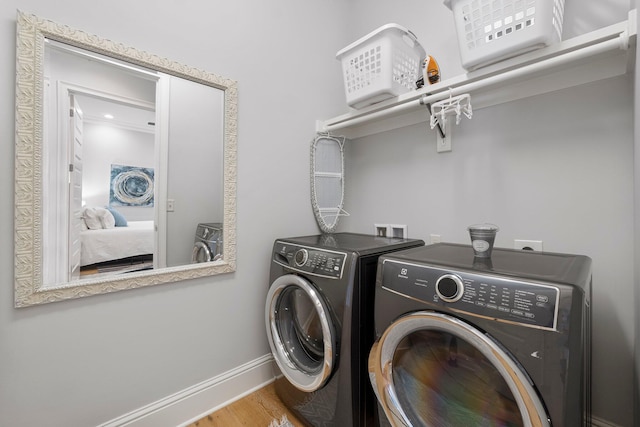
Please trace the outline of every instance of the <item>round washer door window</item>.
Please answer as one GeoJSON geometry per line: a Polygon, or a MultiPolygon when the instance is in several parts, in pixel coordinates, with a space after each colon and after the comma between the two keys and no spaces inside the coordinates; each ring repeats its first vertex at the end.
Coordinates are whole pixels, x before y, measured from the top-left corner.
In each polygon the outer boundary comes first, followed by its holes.
{"type": "Polygon", "coordinates": [[[192,253],[192,263],[196,263],[209,262],[213,260],[211,251],[207,245],[201,241],[197,241],[194,246],[192,253]]]}
{"type": "Polygon", "coordinates": [[[463,321],[441,313],[429,312],[417,312],[402,317],[392,324],[374,346],[370,355],[370,371],[373,376],[372,383],[387,417],[396,426],[410,425],[414,427],[447,425],[451,427],[484,426],[503,426],[508,427],[533,426],[550,427],[549,418],[536,391],[531,385],[526,375],[507,353],[490,337],[463,321]]]}
{"type": "Polygon", "coordinates": [[[290,274],[280,277],[273,282],[268,292],[265,310],[265,316],[268,340],[275,360],[283,374],[293,385],[305,392],[312,392],[324,386],[331,374],[335,365],[336,334],[334,326],[331,322],[328,308],[322,297],[311,283],[299,276],[290,274]]]}

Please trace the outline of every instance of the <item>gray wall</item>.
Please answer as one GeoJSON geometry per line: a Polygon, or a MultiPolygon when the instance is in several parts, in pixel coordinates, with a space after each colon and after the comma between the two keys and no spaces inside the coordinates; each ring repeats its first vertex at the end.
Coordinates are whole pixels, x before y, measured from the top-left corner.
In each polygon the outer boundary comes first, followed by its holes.
{"type": "Polygon", "coordinates": [[[469,244],[467,225],[486,221],[500,225],[495,246],[512,248],[514,239],[543,240],[545,251],[587,254],[594,261],[593,312],[594,411],[597,416],[625,426],[631,426],[630,410],[633,390],[630,374],[633,368],[633,299],[620,296],[633,294],[633,175],[633,124],[631,80],[625,77],[573,90],[568,90],[473,112],[474,116],[453,129],[453,152],[436,154],[435,135],[423,124],[353,141],[347,146],[347,210],[351,215],[340,225],[346,229],[371,233],[374,223],[407,224],[409,236],[428,240],[431,233],[441,235],[443,241],[469,244]],[[598,104],[598,113],[591,111],[598,104]]]}
{"type": "Polygon", "coordinates": [[[0,205],[0,426],[90,426],[102,423],[264,356],[268,351],[264,325],[264,303],[267,291],[270,251],[275,238],[318,232],[309,200],[309,144],[315,130],[316,119],[337,114],[344,108],[340,75],[336,73],[334,55],[346,41],[335,29],[346,25],[342,1],[302,2],[293,0],[208,2],[136,1],[115,0],[107,4],[70,0],[55,4],[47,0],[10,0],[0,3],[0,113],[0,193],[5,202],[0,205]],[[15,16],[18,9],[239,81],[237,272],[233,274],[15,310],[13,304],[13,185],[15,68],[15,16]]]}
{"type": "MultiPolygon", "coordinates": [[[[354,39],[387,22],[397,22],[413,30],[429,53],[440,61],[445,78],[461,73],[451,17],[440,1],[408,0],[394,2],[365,0],[300,2],[292,0],[217,2],[164,2],[116,0],[107,5],[70,0],[61,5],[44,0],[7,0],[0,7],[0,106],[0,193],[5,201],[0,213],[0,425],[88,426],[106,421],[239,366],[268,353],[263,320],[271,244],[276,237],[318,232],[309,203],[309,144],[316,120],[345,112],[339,64],[333,55],[354,39]],[[238,269],[235,274],[13,310],[13,157],[15,12],[17,8],[239,81],[238,220],[238,269]]],[[[632,83],[627,77],[481,110],[454,130],[453,153],[436,156],[434,136],[426,124],[363,138],[347,145],[347,209],[352,215],[339,223],[343,230],[371,232],[373,222],[407,223],[411,237],[427,238],[430,233],[440,233],[446,241],[466,241],[465,225],[488,219],[502,226],[497,243],[506,247],[513,238],[542,239],[547,250],[584,253],[594,258],[596,415],[624,426],[631,426],[633,326],[633,134],[632,83]]],[[[626,18],[629,1],[567,0],[567,31],[573,36],[626,18]]]]}
{"type": "MultiPolygon", "coordinates": [[[[341,220],[340,229],[372,233],[375,223],[407,224],[410,237],[428,240],[431,233],[441,235],[444,242],[469,243],[466,225],[487,221],[501,226],[495,245],[512,248],[514,239],[543,240],[545,250],[589,255],[594,261],[593,309],[594,315],[594,414],[599,418],[624,426],[632,426],[634,350],[634,241],[633,236],[634,218],[633,75],[475,111],[472,120],[463,119],[461,124],[453,129],[453,152],[436,154],[435,134],[426,123],[355,140],[346,146],[346,210],[352,215],[341,220]]],[[[356,32],[364,33],[385,22],[399,22],[414,32],[427,51],[437,58],[445,78],[461,73],[455,34],[448,26],[447,9],[432,3],[429,9],[423,2],[403,2],[402,9],[389,2],[352,1],[352,13],[364,19],[355,21],[356,32]]],[[[627,19],[630,2],[620,0],[603,2],[566,0],[564,38],[571,37],[627,19]]]]}
{"type": "MultiPolygon", "coordinates": [[[[358,139],[346,145],[346,209],[351,215],[341,220],[339,229],[372,233],[375,223],[407,224],[410,237],[428,240],[431,233],[441,235],[445,242],[469,243],[466,225],[487,221],[500,225],[496,246],[513,247],[513,239],[543,240],[546,251],[586,254],[594,260],[593,310],[594,413],[597,417],[624,426],[632,426],[634,351],[634,209],[634,119],[633,76],[629,75],[589,85],[475,111],[472,120],[463,119],[461,124],[453,129],[453,152],[436,154],[435,134],[426,123],[358,139]]],[[[441,66],[445,79],[461,73],[454,30],[448,27],[451,18],[439,2],[407,1],[400,7],[392,2],[355,0],[350,13],[363,19],[353,20],[352,38],[386,22],[398,22],[412,30],[428,52],[434,55],[441,66]]],[[[629,1],[576,1],[566,0],[565,37],[573,36],[627,19],[629,1]]]]}

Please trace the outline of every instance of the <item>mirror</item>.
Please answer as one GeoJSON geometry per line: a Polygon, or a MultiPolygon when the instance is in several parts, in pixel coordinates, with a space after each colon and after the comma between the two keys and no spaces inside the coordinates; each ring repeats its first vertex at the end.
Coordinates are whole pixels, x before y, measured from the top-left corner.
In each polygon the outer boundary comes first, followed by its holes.
{"type": "Polygon", "coordinates": [[[16,61],[15,238],[15,307],[22,307],[235,271],[235,230],[237,102],[237,82],[18,11],[16,61]],[[96,250],[91,250],[92,239],[100,242],[96,250]],[[110,247],[104,239],[115,242],[110,247]]]}

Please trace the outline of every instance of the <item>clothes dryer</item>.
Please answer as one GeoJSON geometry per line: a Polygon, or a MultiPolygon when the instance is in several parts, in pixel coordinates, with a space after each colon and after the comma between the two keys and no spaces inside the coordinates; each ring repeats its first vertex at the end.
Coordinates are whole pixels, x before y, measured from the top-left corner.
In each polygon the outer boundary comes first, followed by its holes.
{"type": "Polygon", "coordinates": [[[275,389],[281,400],[302,420],[312,426],[327,426],[344,427],[377,425],[375,399],[367,375],[367,362],[368,352],[374,340],[373,317],[373,300],[378,256],[395,251],[423,245],[423,240],[378,237],[352,233],[334,233],[276,240],[273,247],[269,287],[265,310],[265,317],[268,340],[277,366],[275,389]]]}
{"type": "Polygon", "coordinates": [[[382,425],[405,426],[539,426],[572,427],[590,425],[590,316],[591,260],[585,256],[512,250],[495,248],[490,259],[476,259],[470,245],[436,244],[379,257],[375,302],[375,323],[377,338],[369,357],[369,373],[381,410],[387,415],[382,425]]]}
{"type": "Polygon", "coordinates": [[[223,223],[201,223],[197,225],[192,253],[192,263],[197,263],[215,261],[222,258],[223,228],[223,223]]]}

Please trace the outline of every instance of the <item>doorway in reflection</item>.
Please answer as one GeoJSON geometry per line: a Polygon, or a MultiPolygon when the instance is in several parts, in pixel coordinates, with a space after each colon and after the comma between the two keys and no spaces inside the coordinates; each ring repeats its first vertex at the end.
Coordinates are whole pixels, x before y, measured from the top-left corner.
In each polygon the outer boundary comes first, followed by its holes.
{"type": "Polygon", "coordinates": [[[111,274],[191,264],[194,228],[201,222],[223,222],[223,122],[224,94],[221,90],[169,75],[135,66],[56,42],[45,43],[44,84],[43,185],[43,275],[45,286],[80,279],[80,269],[90,273],[111,274]]]}

